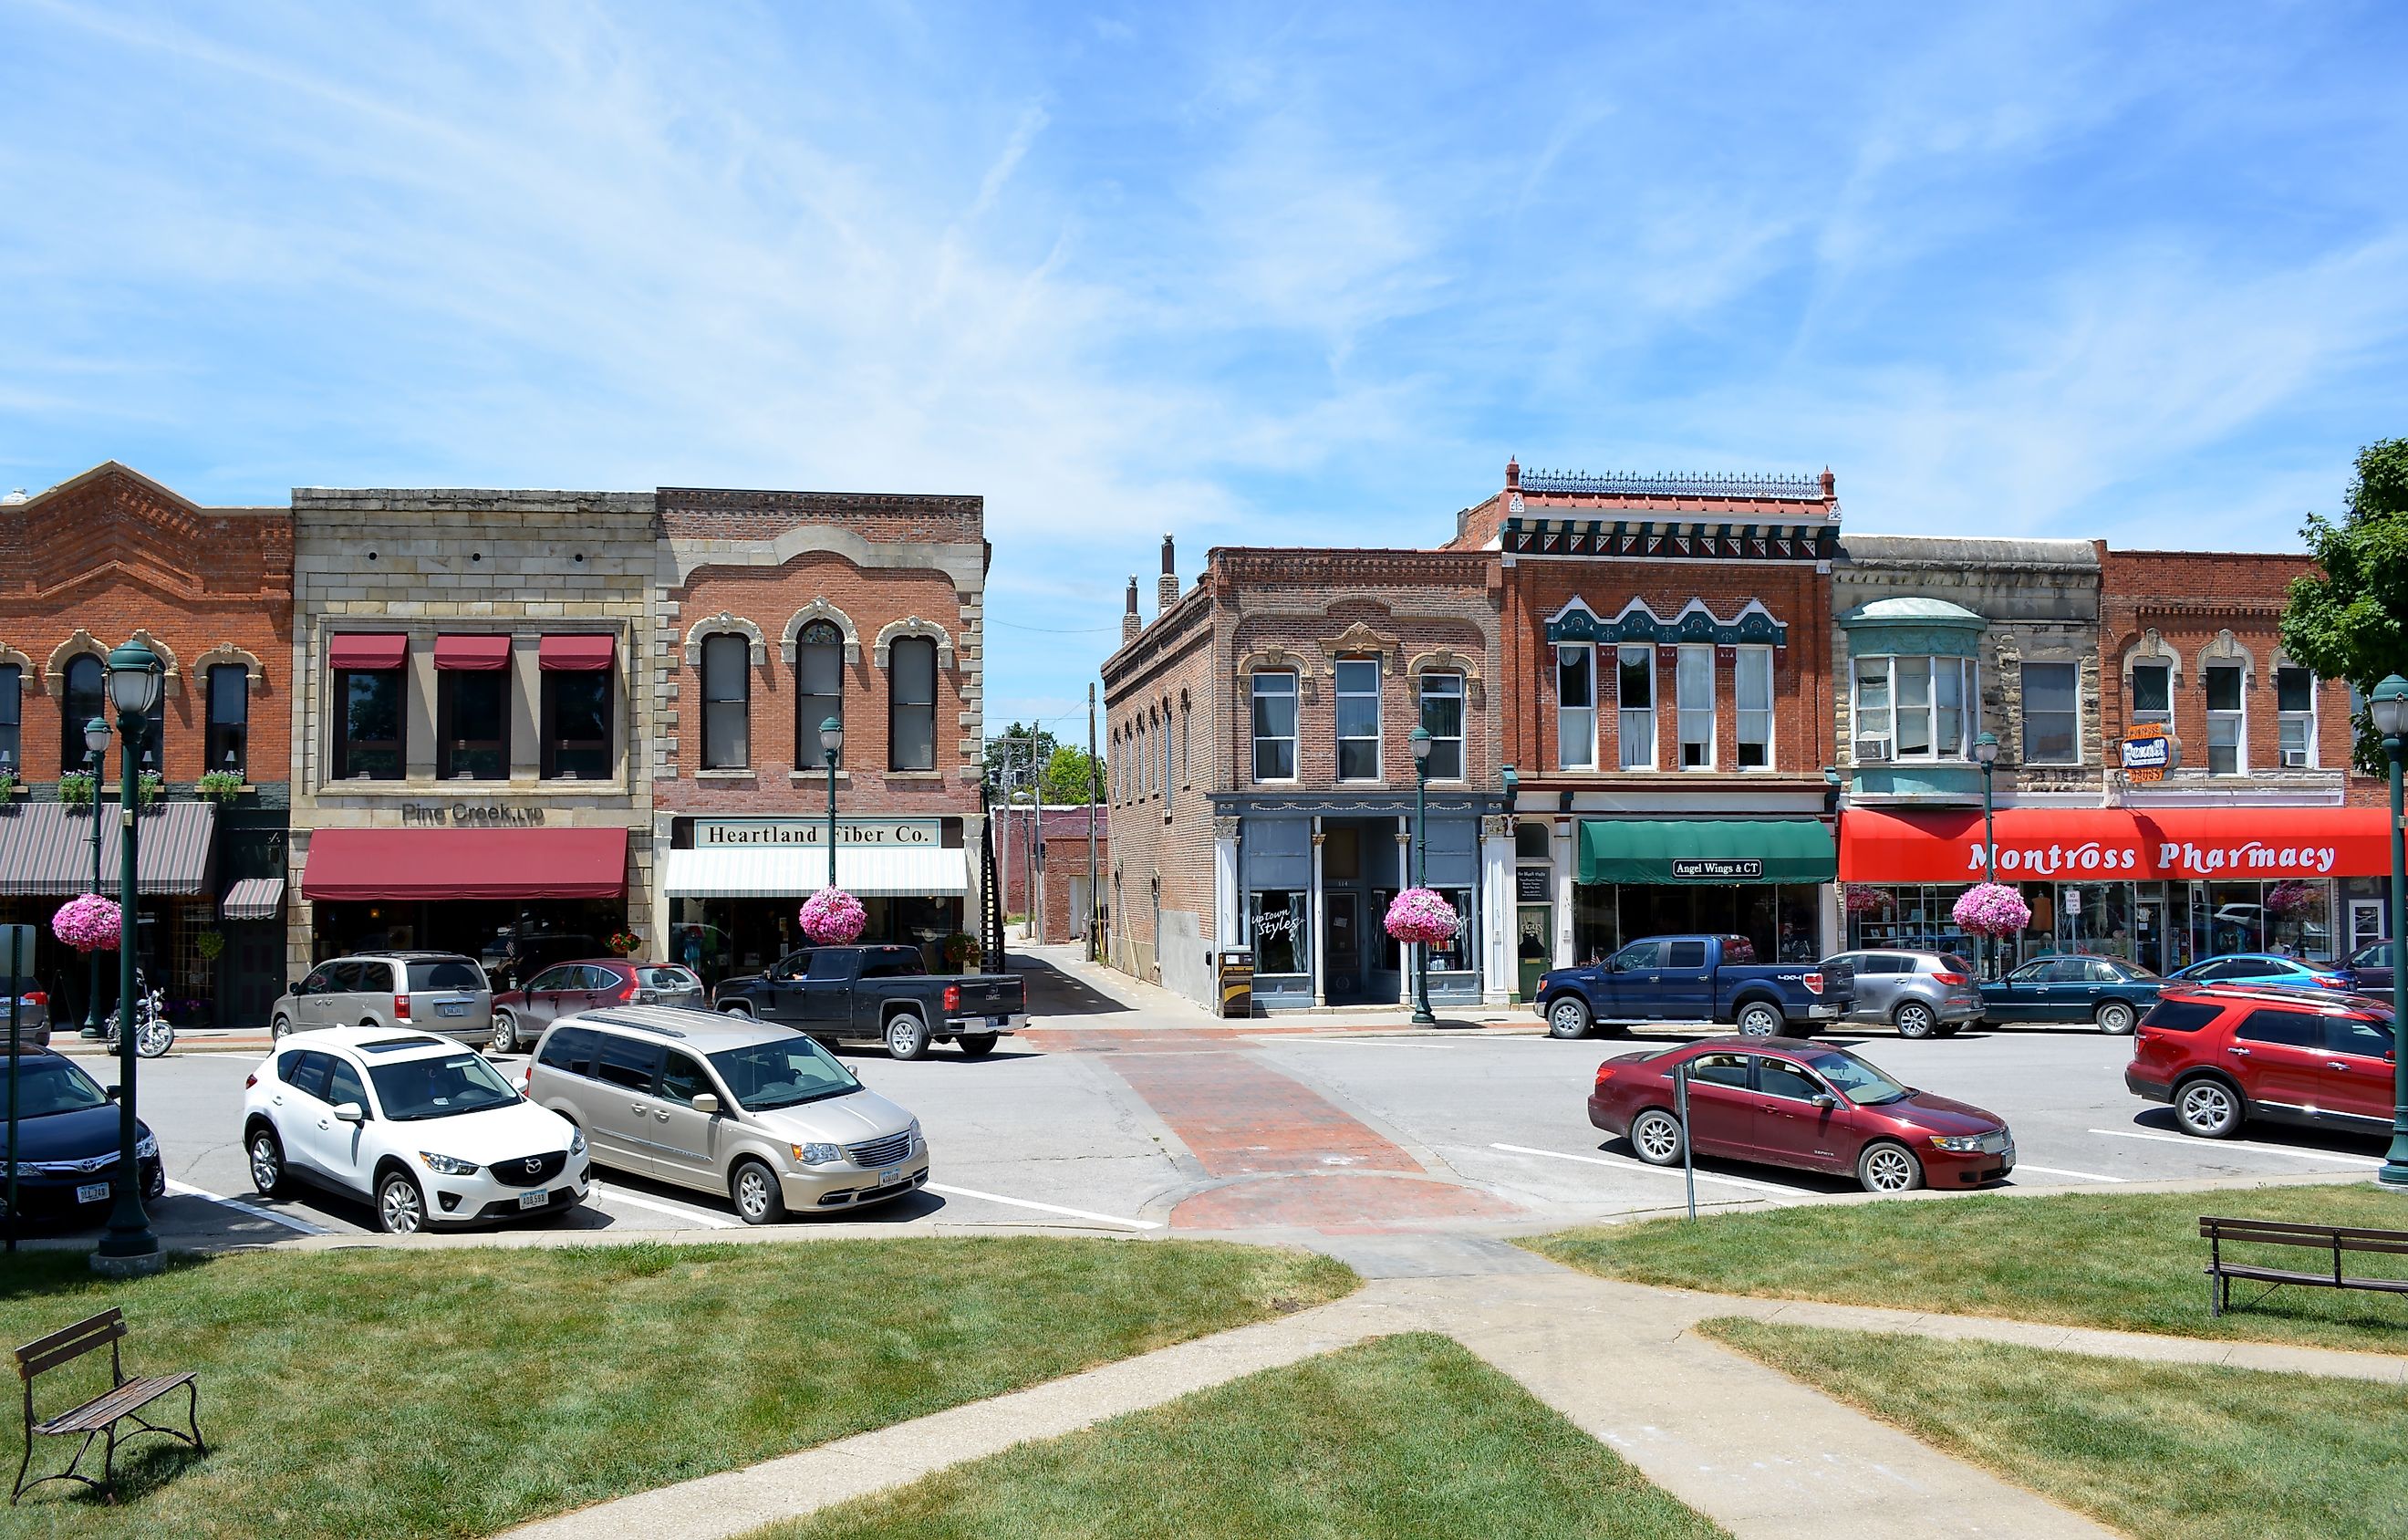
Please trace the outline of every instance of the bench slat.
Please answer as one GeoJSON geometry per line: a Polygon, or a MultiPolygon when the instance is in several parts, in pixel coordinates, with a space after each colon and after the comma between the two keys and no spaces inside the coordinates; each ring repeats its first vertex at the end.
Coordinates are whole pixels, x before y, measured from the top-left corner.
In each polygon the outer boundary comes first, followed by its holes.
{"type": "Polygon", "coordinates": [[[2276,1269],[2227,1264],[2210,1271],[2214,1275],[2282,1284],[2400,1293],[2408,1294],[2408,1279],[2371,1279],[2344,1277],[2337,1281],[2330,1273],[2305,1273],[2276,1269]]]}
{"type": "Polygon", "coordinates": [[[2256,1245],[2299,1246],[2374,1255],[2408,1255],[2408,1232],[2251,1220],[2201,1218],[2200,1236],[2212,1241],[2256,1245]]]}
{"type": "Polygon", "coordinates": [[[197,1377],[194,1371],[172,1375],[129,1379],[124,1384],[79,1406],[58,1415],[35,1427],[35,1433],[43,1435],[97,1431],[197,1377]]]}
{"type": "Polygon", "coordinates": [[[107,1346],[128,1334],[120,1311],[114,1309],[17,1349],[15,1355],[22,1379],[28,1380],[54,1367],[107,1346]]]}
{"type": "Polygon", "coordinates": [[[2408,1243],[2408,1231],[2330,1226],[2250,1218],[2202,1216],[2200,1221],[2202,1238],[2218,1231],[2229,1235],[2243,1231],[2327,1238],[2336,1237],[2408,1243]]]}

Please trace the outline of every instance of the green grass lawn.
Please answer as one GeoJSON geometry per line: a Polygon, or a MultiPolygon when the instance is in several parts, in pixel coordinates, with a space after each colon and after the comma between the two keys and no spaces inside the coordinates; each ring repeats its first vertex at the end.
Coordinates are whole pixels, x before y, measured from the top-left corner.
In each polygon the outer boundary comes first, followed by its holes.
{"type": "Polygon", "coordinates": [[[2006,1346],[1802,1328],[1722,1317],[1700,1329],[1778,1370],[1883,1418],[1947,1452],[2144,1540],[2312,1540],[2408,1534],[2408,1402],[2396,1388],[2316,1376],[2111,1360],[2006,1346]]]}
{"type": "Polygon", "coordinates": [[[1233,1382],[1077,1433],[992,1456],[806,1518],[758,1531],[752,1540],[943,1540],[1162,1536],[1189,1540],[1405,1540],[1510,1535],[1533,1540],[1646,1540],[1719,1535],[1726,1533],[1641,1477],[1628,1464],[1448,1338],[1435,1335],[1396,1336],[1233,1382]]]}
{"type": "MultiPolygon", "coordinates": [[[[187,1264],[129,1286],[94,1282],[82,1255],[20,1254],[0,1275],[0,1342],[23,1343],[115,1303],[129,1317],[128,1371],[201,1370],[206,1461],[148,1436],[120,1457],[129,1505],[112,1511],[57,1484],[0,1515],[0,1535],[468,1535],[891,1424],[1349,1293],[1358,1280],[1340,1263],[1300,1254],[1206,1243],[913,1239],[772,1245],[252,1254],[187,1264]]],[[[106,1385],[106,1354],[42,1379],[46,1413],[106,1385]]],[[[47,1440],[37,1457],[64,1464],[75,1441],[47,1440]]]]}
{"type": "MultiPolygon", "coordinates": [[[[1797,1208],[1562,1231],[1524,1243],[1545,1256],[1602,1276],[1718,1292],[1996,1316],[2100,1328],[2408,1353],[2408,1298],[2289,1288],[2219,1320],[2209,1317],[2204,1273],[2209,1250],[2196,1231],[2202,1214],[2408,1231],[2408,1197],[2366,1184],[2159,1193],[2014,1197],[2000,1195],[1797,1208]]],[[[2287,1248],[2227,1249],[2227,1257],[2314,1271],[2322,1253],[2287,1248]]],[[[2353,1271],[2378,1275],[2402,1258],[2354,1259],[2353,1271]]],[[[2253,1291],[2236,1283],[2236,1301],[2253,1291]]]]}

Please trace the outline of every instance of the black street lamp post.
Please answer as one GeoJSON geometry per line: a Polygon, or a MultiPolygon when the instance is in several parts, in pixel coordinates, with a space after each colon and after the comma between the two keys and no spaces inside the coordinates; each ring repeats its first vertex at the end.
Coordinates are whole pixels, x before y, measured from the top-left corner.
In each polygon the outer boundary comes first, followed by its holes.
{"type": "MultiPolygon", "coordinates": [[[[88,721],[82,733],[88,749],[87,761],[92,788],[92,832],[93,879],[91,891],[95,897],[102,894],[101,800],[99,794],[110,730],[105,717],[93,717],[88,721]]],[[[90,986],[86,1017],[79,1034],[82,1039],[96,1040],[104,1036],[99,998],[102,982],[101,952],[95,947],[90,954],[90,986]]]]}
{"type": "Polygon", "coordinates": [[[824,719],[818,730],[827,770],[828,816],[827,885],[831,888],[838,886],[837,778],[843,737],[842,726],[838,718],[832,715],[824,719]]]}
{"type": "MultiPolygon", "coordinates": [[[[1416,776],[1413,886],[1422,887],[1426,885],[1426,806],[1428,760],[1432,746],[1431,735],[1425,727],[1415,726],[1409,736],[1416,776]]],[[[1428,942],[1415,942],[1415,1001],[1412,1021],[1413,1025],[1428,1026],[1436,1024],[1428,995],[1428,942]]]]}
{"type": "MultiPolygon", "coordinates": [[[[1994,733],[1984,730],[1976,739],[1972,753],[1983,773],[1986,881],[1993,885],[1997,883],[1997,863],[1994,831],[1994,770],[2000,748],[1994,733]]],[[[1997,977],[1996,937],[1985,935],[1985,965],[1993,980],[1997,977]]]]}
{"type": "Polygon", "coordinates": [[[2393,1187],[2408,1187],[2408,969],[2402,969],[2403,900],[2408,900],[2408,832],[2403,832],[2403,740],[2408,740],[2408,680],[2394,674],[2376,686],[2369,699],[2370,714],[2383,743],[2389,770],[2391,873],[2389,929],[2393,967],[2394,1115],[2392,1133],[2386,1161],[2378,1173],[2381,1184],[2393,1187]]]}
{"type": "MultiPolygon", "coordinates": [[[[133,640],[114,650],[108,657],[108,690],[117,712],[122,754],[120,898],[120,1149],[115,1176],[115,1200],[108,1229],[91,1260],[93,1271],[122,1277],[157,1273],[165,1263],[158,1239],[150,1230],[141,1193],[136,1102],[136,947],[137,935],[137,819],[140,794],[136,756],[150,712],[157,702],[163,684],[159,659],[147,646],[133,640]]],[[[99,817],[98,785],[94,784],[94,816],[99,817]]]]}

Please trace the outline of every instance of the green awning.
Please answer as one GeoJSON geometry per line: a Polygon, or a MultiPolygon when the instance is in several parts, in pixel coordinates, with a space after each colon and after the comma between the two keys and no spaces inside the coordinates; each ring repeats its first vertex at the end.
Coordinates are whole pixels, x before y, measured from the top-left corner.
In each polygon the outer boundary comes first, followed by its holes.
{"type": "Polygon", "coordinates": [[[1836,850],[1829,828],[1818,819],[1799,818],[1771,820],[1584,820],[1580,826],[1580,884],[1811,884],[1836,879],[1836,850]]]}

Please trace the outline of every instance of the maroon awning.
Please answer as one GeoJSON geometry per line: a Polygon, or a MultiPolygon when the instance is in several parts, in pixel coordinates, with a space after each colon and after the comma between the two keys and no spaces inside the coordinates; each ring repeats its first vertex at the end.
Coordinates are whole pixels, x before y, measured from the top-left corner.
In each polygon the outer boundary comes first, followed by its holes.
{"type": "Polygon", "coordinates": [[[408,638],[403,633],[337,633],[330,639],[329,668],[345,670],[383,670],[401,668],[407,659],[408,638]]]}
{"type": "Polygon", "coordinates": [[[318,830],[309,840],[302,885],[302,896],[308,900],[425,900],[561,899],[606,899],[623,896],[626,885],[626,830],[623,828],[517,828],[386,829],[330,828],[318,830]]]}
{"type": "Polygon", "coordinates": [[[614,665],[615,637],[610,633],[547,634],[540,639],[539,668],[552,671],[593,671],[609,669],[614,665]]]}
{"type": "Polygon", "coordinates": [[[437,669],[474,671],[496,671],[508,669],[511,641],[508,633],[489,634],[439,635],[436,642],[435,664],[437,669]]]}

